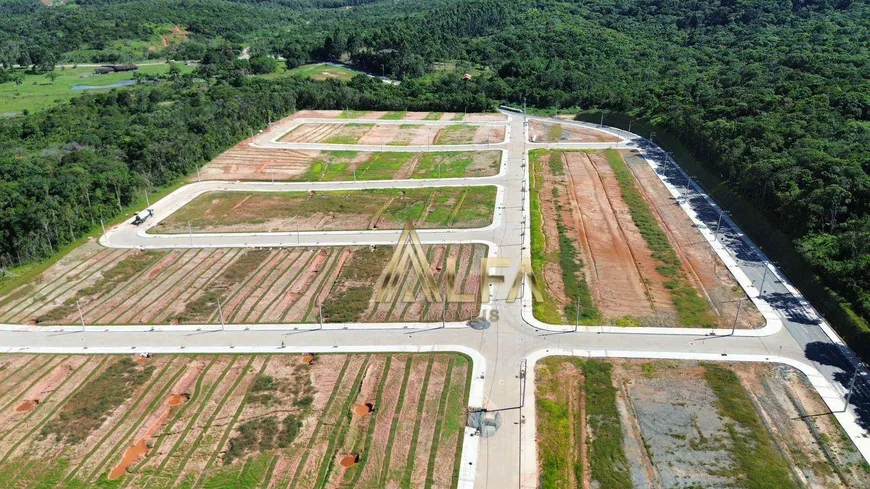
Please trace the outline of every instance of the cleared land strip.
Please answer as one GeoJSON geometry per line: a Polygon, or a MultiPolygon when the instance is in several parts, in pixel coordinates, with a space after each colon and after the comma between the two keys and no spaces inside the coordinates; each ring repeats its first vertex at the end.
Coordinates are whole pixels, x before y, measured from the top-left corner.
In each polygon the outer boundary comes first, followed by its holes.
{"type": "Polygon", "coordinates": [[[806,414],[828,412],[821,399],[802,374],[785,366],[766,364],[716,364],[676,361],[588,360],[552,356],[536,364],[536,399],[538,458],[542,489],[573,487],[616,489],[627,487],[745,487],[749,489],[815,487],[867,487],[870,482],[870,469],[830,413],[810,417],[806,414]]]}
{"type": "Polygon", "coordinates": [[[409,123],[395,124],[363,122],[331,121],[320,123],[303,123],[291,129],[276,141],[284,143],[292,143],[307,144],[311,143],[404,146],[485,144],[498,144],[504,141],[507,127],[502,125],[458,124],[443,125],[439,124],[409,123]]]}
{"type": "Polygon", "coordinates": [[[468,186],[464,187],[434,187],[407,189],[382,189],[312,192],[210,192],[202,194],[151,228],[151,232],[178,234],[189,231],[215,233],[238,232],[272,232],[379,229],[401,229],[408,220],[418,229],[484,227],[492,222],[497,190],[496,186],[468,186]]]}
{"type": "Polygon", "coordinates": [[[390,180],[445,178],[469,178],[491,176],[498,173],[502,155],[501,151],[413,152],[374,152],[267,149],[254,147],[246,140],[220,155],[202,168],[199,177],[204,180],[233,180],[317,181],[390,180]]]}
{"type": "MultiPolygon", "coordinates": [[[[449,303],[445,312],[441,303],[429,303],[418,285],[416,272],[409,265],[399,280],[413,292],[414,301],[406,303],[402,291],[384,303],[376,301],[377,288],[394,250],[393,246],[301,248],[254,250],[195,249],[166,251],[123,251],[113,263],[95,273],[86,281],[74,282],[69,288],[31,298],[24,294],[33,315],[23,316],[16,312],[0,316],[0,322],[20,321],[41,324],[78,324],[80,309],[87,324],[189,324],[220,323],[222,311],[224,320],[245,323],[287,323],[318,322],[321,308],[325,322],[380,322],[466,320],[475,317],[479,310],[480,262],[487,252],[486,245],[424,245],[433,275],[443,276],[448,258],[456,259],[456,292],[474,296],[472,303],[449,303]]],[[[100,256],[102,249],[95,245],[86,245],[93,255],[100,256]]],[[[91,263],[91,256],[82,252],[78,259],[91,263]]],[[[50,267],[46,274],[60,274],[58,280],[63,280],[63,274],[50,267]]],[[[443,293],[447,293],[445,280],[439,280],[443,293]]],[[[26,283],[20,290],[35,290],[26,283]]],[[[74,266],[67,273],[77,273],[74,266]]]]}
{"type": "MultiPolygon", "coordinates": [[[[686,216],[674,215],[673,203],[662,196],[666,190],[656,176],[642,172],[634,154],[626,153],[632,163],[628,165],[617,151],[554,151],[536,150],[531,153],[532,258],[536,273],[544,277],[545,302],[534,305],[536,317],[552,324],[599,324],[603,321],[621,326],[731,327],[738,303],[745,296],[728,270],[717,258],[686,216]],[[695,267],[689,257],[703,257],[708,267],[695,267]]],[[[741,327],[756,327],[763,322],[751,303],[743,303],[741,327]]]]}

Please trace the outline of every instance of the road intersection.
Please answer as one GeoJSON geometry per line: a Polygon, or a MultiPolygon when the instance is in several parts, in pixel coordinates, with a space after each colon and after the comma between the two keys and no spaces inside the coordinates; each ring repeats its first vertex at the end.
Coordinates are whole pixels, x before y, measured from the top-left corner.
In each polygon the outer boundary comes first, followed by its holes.
{"type": "MultiPolygon", "coordinates": [[[[813,309],[726,215],[719,226],[720,209],[656,146],[639,136],[612,128],[597,128],[622,138],[615,143],[529,143],[525,116],[507,113],[508,121],[471,123],[507,126],[505,140],[497,144],[438,146],[374,146],[285,143],[277,141],[288,129],[277,124],[254,139],[254,146],[278,149],[314,149],[406,152],[500,150],[503,156],[498,175],[478,178],[340,182],[198,182],[183,187],[153,205],[155,216],[141,229],[126,222],[110,230],[99,240],[104,246],[124,248],[269,247],[364,245],[396,245],[401,231],[355,231],[157,235],[147,231],[201,193],[213,191],[313,191],[444,186],[495,185],[499,188],[492,225],[476,229],[418,231],[422,243],[483,243],[489,246],[489,256],[509,258],[511,265],[497,272],[513,278],[523,257],[529,257],[528,150],[539,148],[570,149],[633,148],[641,152],[765,317],[768,325],[758,330],[722,330],[673,328],[569,327],[542,324],[531,316],[531,294],[522,294],[522,301],[506,302],[510,284],[490,284],[492,301],[482,305],[482,316],[498,309],[500,319],[481,332],[467,327],[464,322],[433,323],[228,325],[39,327],[10,325],[0,326],[0,351],[27,352],[114,353],[140,351],[159,353],[261,352],[458,351],[468,354],[475,362],[469,407],[501,413],[503,423],[496,434],[484,439],[466,429],[459,480],[461,488],[535,488],[538,482],[535,446],[534,363],[545,356],[559,354],[621,358],[673,358],[786,363],[804,371],[866,458],[870,459],[870,441],[865,430],[870,393],[862,378],[850,406],[844,406],[843,394],[854,370],[864,367],[813,309]]],[[[388,121],[355,121],[381,124],[388,121]]]]}

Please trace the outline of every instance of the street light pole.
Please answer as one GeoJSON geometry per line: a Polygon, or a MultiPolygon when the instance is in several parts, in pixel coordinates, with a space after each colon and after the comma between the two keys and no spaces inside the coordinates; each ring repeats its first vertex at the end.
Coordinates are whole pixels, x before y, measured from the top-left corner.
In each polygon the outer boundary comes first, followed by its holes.
{"type": "Polygon", "coordinates": [[[851,399],[858,374],[858,369],[856,368],[850,381],[848,390],[845,398],[844,411],[847,409],[851,399]]]}
{"type": "Polygon", "coordinates": [[[731,335],[735,335],[736,328],[738,323],[739,317],[742,307],[743,302],[745,298],[746,297],[742,298],[738,301],[738,307],[734,322],[732,326],[732,330],[731,335]]]}
{"type": "Polygon", "coordinates": [[[574,331],[575,333],[578,331],[579,327],[579,317],[580,313],[579,296],[577,296],[576,300],[575,311],[576,309],[575,327],[574,331]]]}
{"type": "Polygon", "coordinates": [[[718,240],[718,236],[723,216],[723,212],[720,211],[719,213],[716,230],[714,236],[714,240],[718,240]]]}
{"type": "Polygon", "coordinates": [[[442,299],[442,328],[446,328],[446,310],[447,298],[447,294],[445,293],[442,299]]]}
{"type": "Polygon", "coordinates": [[[190,246],[193,247],[192,230],[190,221],[188,221],[188,225],[189,237],[190,246]]]}
{"type": "Polygon", "coordinates": [[[224,330],[224,318],[222,310],[221,301],[219,297],[217,299],[217,303],[220,321],[221,323],[221,330],[224,330]]]}
{"type": "Polygon", "coordinates": [[[764,295],[764,286],[767,274],[768,274],[769,269],[769,265],[765,261],[764,264],[764,271],[762,279],[759,290],[760,297],[764,295]]]}
{"type": "Polygon", "coordinates": [[[318,301],[319,315],[320,330],[321,329],[323,329],[323,324],[322,305],[322,301],[318,301]]]}

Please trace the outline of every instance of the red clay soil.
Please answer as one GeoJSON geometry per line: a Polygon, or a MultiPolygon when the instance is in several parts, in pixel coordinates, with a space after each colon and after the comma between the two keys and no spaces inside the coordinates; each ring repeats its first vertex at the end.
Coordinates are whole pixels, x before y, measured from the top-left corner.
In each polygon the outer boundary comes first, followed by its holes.
{"type": "MultiPolygon", "coordinates": [[[[584,267],[594,300],[606,317],[619,317],[629,315],[636,317],[652,316],[656,310],[673,310],[668,295],[662,284],[664,280],[655,270],[655,263],[652,259],[650,251],[634,225],[612,172],[603,157],[591,159],[586,153],[574,152],[564,152],[563,160],[569,188],[558,192],[563,209],[563,221],[570,236],[577,238],[584,253],[584,267]]],[[[562,176],[551,177],[550,185],[567,180],[562,176]]],[[[545,187],[545,195],[551,195],[545,187]]]]}
{"type": "Polygon", "coordinates": [[[39,404],[39,400],[27,400],[22,403],[16,407],[15,412],[25,412],[29,411],[39,404]]]}
{"type": "Polygon", "coordinates": [[[355,406],[353,409],[353,414],[359,417],[363,417],[368,415],[373,412],[373,405],[370,403],[366,403],[364,404],[360,404],[355,406]]]}
{"type": "Polygon", "coordinates": [[[345,468],[348,468],[353,466],[358,462],[359,456],[355,454],[350,454],[342,457],[340,461],[340,465],[345,468]]]}

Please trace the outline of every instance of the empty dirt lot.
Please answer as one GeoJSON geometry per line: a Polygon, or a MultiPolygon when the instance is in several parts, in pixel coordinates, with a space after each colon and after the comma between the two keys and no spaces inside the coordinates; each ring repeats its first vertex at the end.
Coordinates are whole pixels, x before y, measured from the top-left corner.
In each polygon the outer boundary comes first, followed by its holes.
{"type": "Polygon", "coordinates": [[[462,124],[443,126],[416,124],[392,124],[358,123],[353,122],[339,123],[330,122],[321,124],[311,123],[304,123],[294,128],[280,138],[280,142],[338,144],[383,145],[400,146],[450,145],[469,144],[494,144],[504,142],[506,127],[471,125],[462,124]]]}
{"type": "MultiPolygon", "coordinates": [[[[533,190],[537,199],[540,216],[533,216],[533,225],[540,225],[540,231],[533,234],[533,251],[538,247],[548,296],[554,305],[540,318],[553,322],[573,322],[574,316],[568,310],[576,300],[577,294],[567,294],[574,279],[587,288],[586,294],[605,320],[627,325],[670,326],[711,326],[730,327],[736,313],[737,301],[745,295],[685,214],[666,197],[667,190],[652,171],[646,172],[641,167],[647,163],[630,154],[628,166],[617,151],[600,152],[538,151],[533,153],[533,190]],[[573,256],[576,277],[566,276],[565,254],[573,256]]],[[[763,321],[749,301],[743,301],[740,327],[759,327],[763,321]]]]}
{"type": "Polygon", "coordinates": [[[758,364],[703,364],[671,361],[587,360],[560,357],[544,359],[536,368],[538,446],[542,488],[581,487],[585,489],[731,487],[793,489],[801,488],[866,487],[870,484],[870,469],[802,374],[788,367],[758,364]]]}
{"type": "Polygon", "coordinates": [[[114,356],[0,356],[0,481],[8,487],[121,487],[140,488],[201,487],[271,488],[368,487],[426,487],[455,488],[467,400],[470,365],[464,356],[448,354],[426,355],[378,354],[304,356],[289,354],[266,356],[156,356],[148,359],[114,356]],[[35,403],[28,411],[15,408],[28,400],[35,403]]]}
{"type": "Polygon", "coordinates": [[[329,230],[401,229],[409,219],[417,229],[438,228],[476,228],[491,224],[495,205],[496,186],[476,187],[437,187],[413,189],[395,189],[328,191],[311,194],[303,192],[210,192],[199,196],[152,228],[154,233],[188,233],[188,224],[194,232],[267,232],[329,230]]]}
{"type": "MultiPolygon", "coordinates": [[[[367,247],[300,248],[257,250],[239,249],[199,249],[139,252],[132,250],[106,249],[90,242],[78,248],[30,282],[0,298],[0,322],[16,324],[79,324],[79,306],[86,324],[220,324],[218,300],[226,323],[318,323],[321,304],[325,322],[438,321],[442,319],[442,304],[426,302],[417,284],[416,274],[410,266],[400,280],[415,290],[415,302],[405,303],[399,294],[389,302],[376,302],[377,285],[395,248],[383,246],[372,250],[367,247]]],[[[445,284],[446,258],[456,257],[457,287],[463,293],[474,294],[475,303],[449,303],[443,316],[448,320],[467,320],[477,316],[479,309],[480,261],[487,252],[483,245],[435,245],[423,247],[439,284],[445,284]]]]}
{"type": "Polygon", "coordinates": [[[403,152],[392,152],[376,153],[368,152],[262,149],[250,146],[250,140],[245,140],[220,155],[202,168],[198,176],[194,175],[188,180],[195,181],[199,178],[203,180],[318,181],[380,180],[395,179],[448,178],[481,177],[497,174],[501,161],[501,151],[419,153],[403,152]]]}
{"type": "Polygon", "coordinates": [[[605,132],[599,131],[589,128],[567,124],[552,123],[534,120],[529,122],[529,140],[532,142],[544,143],[587,142],[614,142],[620,139],[605,132]]]}

